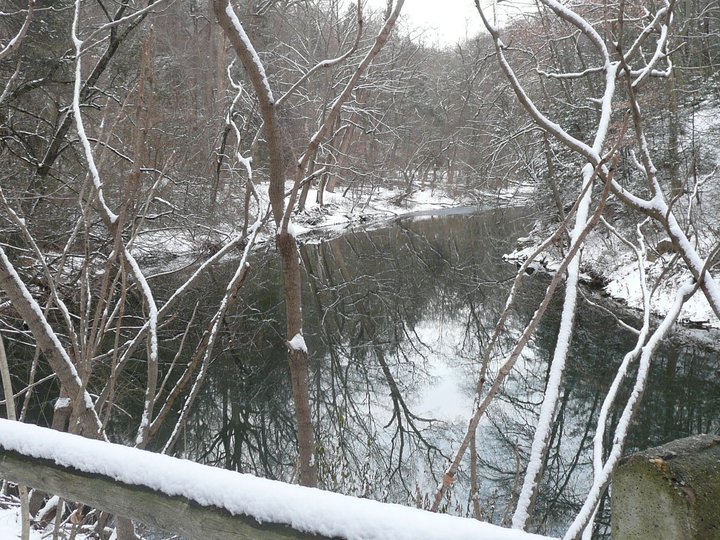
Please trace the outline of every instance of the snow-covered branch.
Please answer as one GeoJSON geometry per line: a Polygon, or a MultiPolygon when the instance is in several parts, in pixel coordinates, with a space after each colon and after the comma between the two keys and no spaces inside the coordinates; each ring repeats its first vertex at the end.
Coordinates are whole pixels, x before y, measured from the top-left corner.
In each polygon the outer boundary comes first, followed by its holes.
{"type": "Polygon", "coordinates": [[[28,0],[27,14],[21,27],[16,34],[0,51],[0,61],[7,57],[20,47],[30,25],[35,5],[35,0],[28,0]]]}
{"type": "MultiPolygon", "coordinates": [[[[638,348],[640,352],[640,359],[635,383],[618,422],[613,439],[613,445],[600,473],[596,472],[591,489],[580,511],[564,536],[564,540],[573,540],[581,534],[594,514],[600,499],[622,454],[626,437],[632,420],[636,413],[642,396],[644,392],[653,354],[662,340],[670,331],[677,319],[684,304],[697,291],[697,284],[691,280],[677,290],[673,304],[661,323],[643,345],[639,338],[635,348],[624,359],[620,370],[627,369],[627,364],[637,356],[638,348]]],[[[622,374],[618,374],[613,382],[612,395],[613,401],[616,393],[616,386],[624,375],[624,370],[622,374]]],[[[603,409],[611,407],[610,392],[603,405],[603,409]]]]}
{"type": "Polygon", "coordinates": [[[364,22],[361,1],[357,0],[357,29],[355,39],[350,48],[344,53],[338,57],[324,60],[318,63],[310,69],[297,81],[293,85],[290,89],[277,100],[276,105],[281,106],[283,102],[287,100],[296,90],[318,71],[332,67],[341,63],[352,55],[358,48],[362,35],[364,22]]]}
{"type": "Polygon", "coordinates": [[[33,334],[53,370],[62,384],[73,398],[77,417],[81,425],[81,431],[89,437],[98,438],[104,438],[103,427],[95,410],[94,404],[81,379],[72,361],[57,335],[48,322],[39,305],[30,293],[8,258],[2,246],[0,244],[0,287],[5,291],[13,306],[28,326],[33,334]]]}

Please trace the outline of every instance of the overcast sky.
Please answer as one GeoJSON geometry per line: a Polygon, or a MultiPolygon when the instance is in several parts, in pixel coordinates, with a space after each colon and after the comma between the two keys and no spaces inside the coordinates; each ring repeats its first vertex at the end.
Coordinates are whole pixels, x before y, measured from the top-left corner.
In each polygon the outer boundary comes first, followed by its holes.
{"type": "Polygon", "coordinates": [[[452,45],[466,37],[471,37],[479,32],[482,23],[472,0],[406,0],[403,8],[403,12],[408,24],[422,28],[427,32],[427,36],[430,43],[438,42],[445,45],[452,45]]]}
{"type": "MultiPolygon", "coordinates": [[[[405,20],[411,27],[424,30],[428,44],[453,45],[466,37],[472,37],[480,31],[482,24],[473,0],[405,0],[402,13],[405,20]]],[[[521,5],[531,5],[531,0],[503,0],[499,5],[504,14],[517,14],[521,5]]],[[[372,7],[382,8],[386,7],[386,0],[367,0],[372,7]]],[[[482,6],[492,6],[492,0],[482,0],[482,6]]]]}

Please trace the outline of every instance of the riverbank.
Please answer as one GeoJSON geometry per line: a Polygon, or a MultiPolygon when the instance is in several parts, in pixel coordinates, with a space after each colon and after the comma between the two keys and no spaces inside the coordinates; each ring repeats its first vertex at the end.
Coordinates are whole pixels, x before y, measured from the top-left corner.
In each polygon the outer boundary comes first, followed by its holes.
{"type": "MultiPolygon", "coordinates": [[[[666,315],[673,304],[675,294],[679,287],[691,277],[690,272],[676,268],[677,254],[670,250],[662,252],[662,242],[648,248],[648,254],[644,260],[638,261],[637,254],[616,238],[598,231],[593,231],[588,237],[582,252],[581,281],[604,296],[610,298],[615,302],[640,314],[643,308],[643,289],[641,281],[641,268],[645,275],[646,289],[651,295],[651,314],[660,317],[666,315]]],[[[685,303],[678,320],[683,327],[695,329],[720,329],[720,323],[702,292],[698,291],[685,303]]],[[[561,262],[563,254],[558,246],[554,245],[538,256],[530,266],[532,270],[554,275],[561,262]]],[[[518,265],[526,260],[542,242],[541,235],[537,231],[531,236],[523,239],[517,249],[506,255],[505,259],[518,265]]]]}
{"type": "MultiPolygon", "coordinates": [[[[533,185],[519,185],[492,193],[473,193],[459,196],[441,185],[410,191],[380,187],[357,193],[324,193],[324,205],[317,204],[317,190],[309,191],[305,210],[294,214],[291,222],[294,234],[304,242],[319,241],[342,233],[354,227],[377,228],[391,220],[482,208],[529,206],[533,195],[533,185]]],[[[643,301],[639,267],[636,254],[616,238],[603,230],[597,229],[588,236],[582,255],[582,281],[621,305],[636,311],[642,311],[643,301]]],[[[158,271],[182,267],[218,248],[239,232],[229,222],[220,226],[191,229],[172,229],[150,230],[141,234],[133,245],[133,253],[149,267],[158,271]]],[[[667,272],[676,253],[659,251],[656,244],[648,247],[649,256],[642,265],[653,293],[651,308],[654,315],[664,316],[672,304],[675,290],[689,276],[682,272],[667,272]]],[[[696,293],[685,305],[679,319],[686,328],[720,329],[720,322],[701,293],[696,293]]],[[[524,261],[540,244],[548,231],[536,227],[528,237],[521,239],[516,249],[506,255],[506,261],[518,263],[524,261]]],[[[530,268],[553,275],[563,255],[558,245],[552,245],[530,268]]],[[[261,207],[268,207],[267,183],[260,183],[257,187],[261,207]]],[[[258,238],[258,245],[266,245],[272,237],[271,227],[267,227],[258,238]]]]}
{"type": "MultiPolygon", "coordinates": [[[[456,209],[527,206],[533,193],[533,185],[520,184],[493,192],[472,192],[456,194],[457,186],[446,187],[441,184],[434,187],[417,188],[409,191],[397,188],[376,187],[347,193],[340,189],[333,193],[324,192],[322,205],[317,203],[317,189],[310,189],[304,210],[293,215],[291,221],[292,233],[306,243],[338,235],[354,227],[375,228],[391,220],[452,211],[456,209]]],[[[238,227],[243,221],[226,218],[223,223],[213,226],[203,223],[185,226],[149,229],[140,233],[133,243],[131,249],[134,256],[143,263],[145,268],[159,271],[163,265],[168,264],[173,268],[197,259],[206,253],[216,251],[225,243],[239,233],[238,227]]],[[[260,183],[255,187],[260,201],[252,206],[255,212],[269,208],[268,183],[260,183]]],[[[273,236],[272,226],[268,225],[260,233],[257,240],[258,245],[266,244],[273,236]]],[[[292,184],[288,182],[286,190],[292,189],[292,184]]]]}

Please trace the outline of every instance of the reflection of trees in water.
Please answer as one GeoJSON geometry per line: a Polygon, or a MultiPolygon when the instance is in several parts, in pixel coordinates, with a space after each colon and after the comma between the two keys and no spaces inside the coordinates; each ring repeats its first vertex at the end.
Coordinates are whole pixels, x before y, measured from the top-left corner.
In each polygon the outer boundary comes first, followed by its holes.
{"type": "MultiPolygon", "coordinates": [[[[324,488],[401,502],[416,496],[416,483],[422,486],[421,495],[437,482],[447,457],[445,453],[452,436],[452,426],[417,413],[413,399],[420,385],[426,383],[428,364],[437,361],[437,352],[418,327],[422,324],[467,324],[463,349],[458,352],[458,362],[474,362],[480,339],[505,300],[497,279],[513,271],[499,258],[518,225],[497,225],[500,213],[483,218],[461,216],[404,223],[390,229],[352,233],[322,244],[302,246],[301,251],[309,289],[305,291],[306,339],[312,352],[311,379],[314,395],[313,408],[318,444],[319,471],[324,488]],[[477,250],[478,239],[486,239],[486,249],[477,250]]],[[[283,317],[281,302],[260,273],[276,273],[272,260],[255,261],[254,281],[225,323],[225,351],[218,357],[183,443],[186,453],[223,466],[281,479],[292,479],[294,464],[287,461],[296,442],[284,356],[284,345],[278,331],[283,317]]]]}
{"type": "MultiPolygon", "coordinates": [[[[295,455],[296,433],[285,344],[282,335],[282,307],[281,292],[268,284],[277,282],[277,268],[271,255],[261,254],[252,263],[252,285],[244,290],[234,310],[227,314],[224,321],[222,347],[218,350],[205,385],[205,390],[200,396],[182,442],[182,451],[196,459],[240,472],[250,472],[274,479],[290,479],[295,466],[290,456],[295,455]]],[[[218,274],[233,271],[231,264],[216,270],[218,274]]],[[[211,285],[203,294],[208,297],[215,296],[215,291],[211,285]]],[[[224,281],[218,276],[218,284],[224,281]]]]}
{"type": "Polygon", "coordinates": [[[640,412],[636,427],[631,436],[629,444],[634,450],[661,444],[670,439],[682,437],[698,433],[720,433],[720,358],[713,348],[696,343],[676,341],[661,350],[655,359],[655,368],[651,382],[653,390],[645,395],[646,405],[640,412]]]}
{"type": "MultiPolygon", "coordinates": [[[[419,407],[417,398],[437,362],[448,362],[465,374],[467,396],[474,396],[480,356],[506,296],[504,281],[514,270],[500,259],[519,226],[497,224],[493,215],[402,222],[389,229],[351,233],[321,244],[300,246],[307,279],[305,292],[306,340],[312,353],[310,380],[321,486],[332,490],[396,502],[422,501],[440,479],[449,452],[466,424],[435,420],[419,407]],[[427,330],[432,328],[455,335],[452,347],[438,348],[427,330]]],[[[223,343],[183,441],[185,453],[216,465],[285,480],[294,479],[296,437],[282,328],[284,313],[280,295],[273,285],[277,270],[271,257],[257,256],[249,285],[234,310],[226,316],[223,343]]],[[[532,526],[538,531],[560,532],[579,508],[592,476],[590,452],[598,410],[623,353],[630,347],[634,337],[619,328],[610,316],[586,305],[579,312],[569,365],[545,464],[546,469],[532,526]]],[[[478,432],[477,453],[471,451],[456,481],[456,487],[442,506],[444,511],[508,524],[525,467],[548,372],[548,361],[555,344],[559,318],[557,306],[550,309],[528,350],[478,432]],[[477,462],[477,473],[473,479],[471,460],[477,462]]],[[[694,432],[719,430],[718,360],[710,350],[678,341],[657,352],[648,391],[628,443],[629,449],[646,447],[694,432]]],[[[544,292],[544,278],[530,278],[512,315],[504,346],[512,343],[544,292]]],[[[609,507],[604,503],[598,522],[598,533],[607,530],[609,507]]],[[[201,303],[211,305],[219,291],[200,289],[201,303]]],[[[232,270],[216,268],[220,284],[220,274],[232,270]]]]}
{"type": "MultiPolygon", "coordinates": [[[[632,347],[634,336],[619,327],[612,318],[595,308],[585,305],[579,311],[569,364],[544,466],[546,470],[540,490],[531,529],[551,534],[561,534],[580,508],[592,479],[592,440],[600,406],[624,353],[632,347]]],[[[662,345],[654,356],[647,389],[627,441],[627,452],[655,446],[674,439],[702,432],[717,432],[720,428],[720,383],[718,376],[720,361],[715,350],[696,342],[676,338],[662,345]]],[[[534,357],[526,368],[515,373],[501,399],[503,404],[492,416],[493,437],[502,443],[500,450],[482,464],[510,491],[515,482],[514,453],[518,453],[522,468],[527,461],[535,424],[548,374],[548,360],[554,350],[560,311],[552,308],[537,333],[533,349],[534,357]]],[[[596,522],[595,537],[609,536],[610,517],[607,494],[603,499],[596,522]]],[[[609,420],[610,429],[605,430],[605,448],[610,449],[619,411],[614,411],[609,420]]],[[[632,381],[631,377],[624,387],[620,402],[627,397],[632,381]]],[[[523,303],[529,311],[536,303],[531,300],[523,303]]]]}
{"type": "MultiPolygon", "coordinates": [[[[375,275],[364,265],[348,263],[342,248],[346,246],[351,254],[358,254],[353,236],[320,245],[317,251],[318,267],[326,270],[323,282],[313,267],[310,254],[305,251],[304,256],[307,271],[316,289],[313,295],[317,305],[317,313],[324,319],[331,311],[335,316],[326,324],[320,323],[329,346],[340,353],[330,355],[330,370],[339,374],[339,386],[331,379],[329,389],[334,398],[328,410],[330,416],[363,421],[372,420],[373,425],[362,425],[362,433],[371,436],[364,451],[380,458],[386,485],[399,481],[407,493],[411,493],[413,485],[405,480],[412,474],[406,466],[414,460],[413,455],[426,453],[428,467],[446,456],[432,440],[434,420],[417,415],[408,404],[407,397],[424,374],[427,346],[411,337],[425,301],[416,293],[423,287],[423,279],[409,267],[396,263],[410,259],[406,257],[397,258],[375,275]],[[382,434],[378,433],[377,416],[383,416],[383,409],[390,409],[390,418],[382,426],[382,434]],[[338,411],[337,389],[342,389],[343,407],[338,411]],[[367,413],[358,415],[357,403],[367,404],[367,413]],[[340,324],[331,329],[332,320],[340,324]],[[389,402],[381,397],[389,394],[389,402]],[[410,370],[410,377],[402,371],[410,370]]],[[[332,428],[326,437],[319,435],[322,448],[331,448],[335,439],[332,428]]],[[[378,257],[386,251],[369,237],[369,242],[378,257]]],[[[413,253],[430,269],[430,264],[421,257],[424,252],[412,246],[413,253]]],[[[371,252],[371,257],[361,256],[356,261],[377,261],[371,252]]],[[[427,298],[433,295],[426,288],[427,298]]]]}
{"type": "MultiPolygon", "coordinates": [[[[433,345],[417,330],[421,323],[444,321],[446,325],[470,323],[481,328],[495,318],[502,303],[502,291],[495,290],[495,307],[488,297],[489,287],[477,285],[483,283],[497,286],[498,276],[509,269],[501,263],[500,252],[489,249],[479,252],[473,248],[479,238],[493,238],[499,231],[487,231],[493,221],[457,218],[415,222],[378,233],[350,234],[305,253],[306,267],[316,290],[317,313],[321,315],[321,325],[334,353],[329,356],[336,369],[355,374],[356,394],[378,402],[368,413],[373,422],[385,406],[388,410],[386,420],[375,444],[366,448],[368,455],[376,454],[382,462],[384,483],[389,490],[396,484],[395,501],[412,495],[415,487],[421,497],[428,484],[436,484],[447,460],[446,450],[453,437],[451,425],[418,416],[407,403],[418,386],[425,381],[427,365],[438,361],[433,345]],[[484,304],[484,313],[478,315],[477,304],[484,304]],[[377,397],[389,395],[385,403],[377,397]]],[[[351,402],[356,398],[346,393],[344,399],[351,402]]]]}

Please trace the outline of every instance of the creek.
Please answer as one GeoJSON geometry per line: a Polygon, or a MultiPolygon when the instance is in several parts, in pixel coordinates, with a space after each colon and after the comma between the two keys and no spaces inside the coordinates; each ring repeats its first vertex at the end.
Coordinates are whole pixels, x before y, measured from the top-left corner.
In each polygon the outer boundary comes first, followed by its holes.
{"type": "MultiPolygon", "coordinates": [[[[304,336],[309,350],[311,394],[320,480],[322,488],[383,501],[428,507],[444,470],[461,441],[472,411],[481,358],[505,302],[516,268],[501,258],[533,224],[522,208],[489,211],[420,215],[394,221],[379,228],[351,230],[333,239],[300,243],[304,276],[304,336]]],[[[284,309],[277,256],[270,244],[252,254],[250,273],[237,301],[226,315],[213,363],[178,446],[179,454],[208,464],[290,482],[295,481],[296,437],[284,332],[284,309]]],[[[592,440],[600,405],[624,354],[634,346],[634,336],[617,323],[615,316],[637,326],[635,315],[599,309],[581,298],[566,376],[532,530],[560,536],[579,508],[590,484],[592,440]]],[[[539,328],[477,431],[477,505],[472,504],[469,454],[441,511],[507,525],[520,487],[556,339],[562,295],[561,287],[539,328]]],[[[625,452],[647,448],[690,434],[720,432],[720,358],[711,339],[694,339],[684,331],[663,343],[654,358],[647,391],[628,438],[625,452]]],[[[186,342],[196,344],[218,305],[239,258],[230,258],[212,268],[206,277],[182,298],[179,316],[161,328],[160,339],[161,370],[165,370],[177,352],[181,333],[194,310],[198,312],[186,342]]],[[[527,275],[490,365],[490,379],[536,309],[546,289],[548,276],[527,275]]],[[[128,369],[132,381],[122,388],[128,425],[117,419],[108,430],[115,440],[129,438],[140,415],[145,368],[143,358],[136,358],[128,369]]],[[[186,276],[181,272],[150,280],[159,297],[172,292],[186,276]]],[[[597,538],[608,535],[609,506],[605,500],[598,519],[597,538]]],[[[40,403],[30,419],[47,415],[40,403]]],[[[607,430],[606,448],[611,441],[612,429],[607,430]]],[[[611,414],[611,428],[620,412],[611,414]]],[[[58,395],[49,387],[43,395],[58,395]]]]}
{"type": "MultiPolygon", "coordinates": [[[[304,269],[304,334],[310,353],[310,377],[321,487],[363,497],[427,507],[471,415],[481,356],[503,306],[516,269],[501,258],[529,228],[524,210],[508,209],[488,212],[414,216],[374,230],[353,230],[333,239],[300,245],[304,269]]],[[[292,482],[296,442],[283,329],[284,312],[276,257],[270,249],[253,257],[251,274],[234,309],[225,321],[224,350],[216,359],[183,440],[183,453],[208,463],[292,482]]],[[[620,327],[612,315],[581,300],[568,368],[533,528],[541,533],[560,534],[579,507],[591,478],[591,448],[595,422],[602,400],[624,353],[632,348],[635,336],[620,327]]],[[[478,508],[482,520],[507,524],[530,446],[559,324],[561,291],[480,428],[477,436],[478,508]]],[[[626,451],[645,448],[687,435],[720,430],[720,362],[712,344],[686,337],[669,339],[656,354],[647,393],[628,439],[626,451]]],[[[491,376],[535,310],[547,285],[547,276],[528,276],[490,367],[491,376]]],[[[468,459],[449,498],[443,503],[443,511],[461,515],[473,515],[468,459]]],[[[212,307],[234,269],[232,261],[214,270],[209,281],[198,288],[198,301],[212,307]]],[[[598,535],[608,522],[608,505],[604,505],[598,535]]],[[[626,312],[625,321],[637,324],[626,312]]]]}

